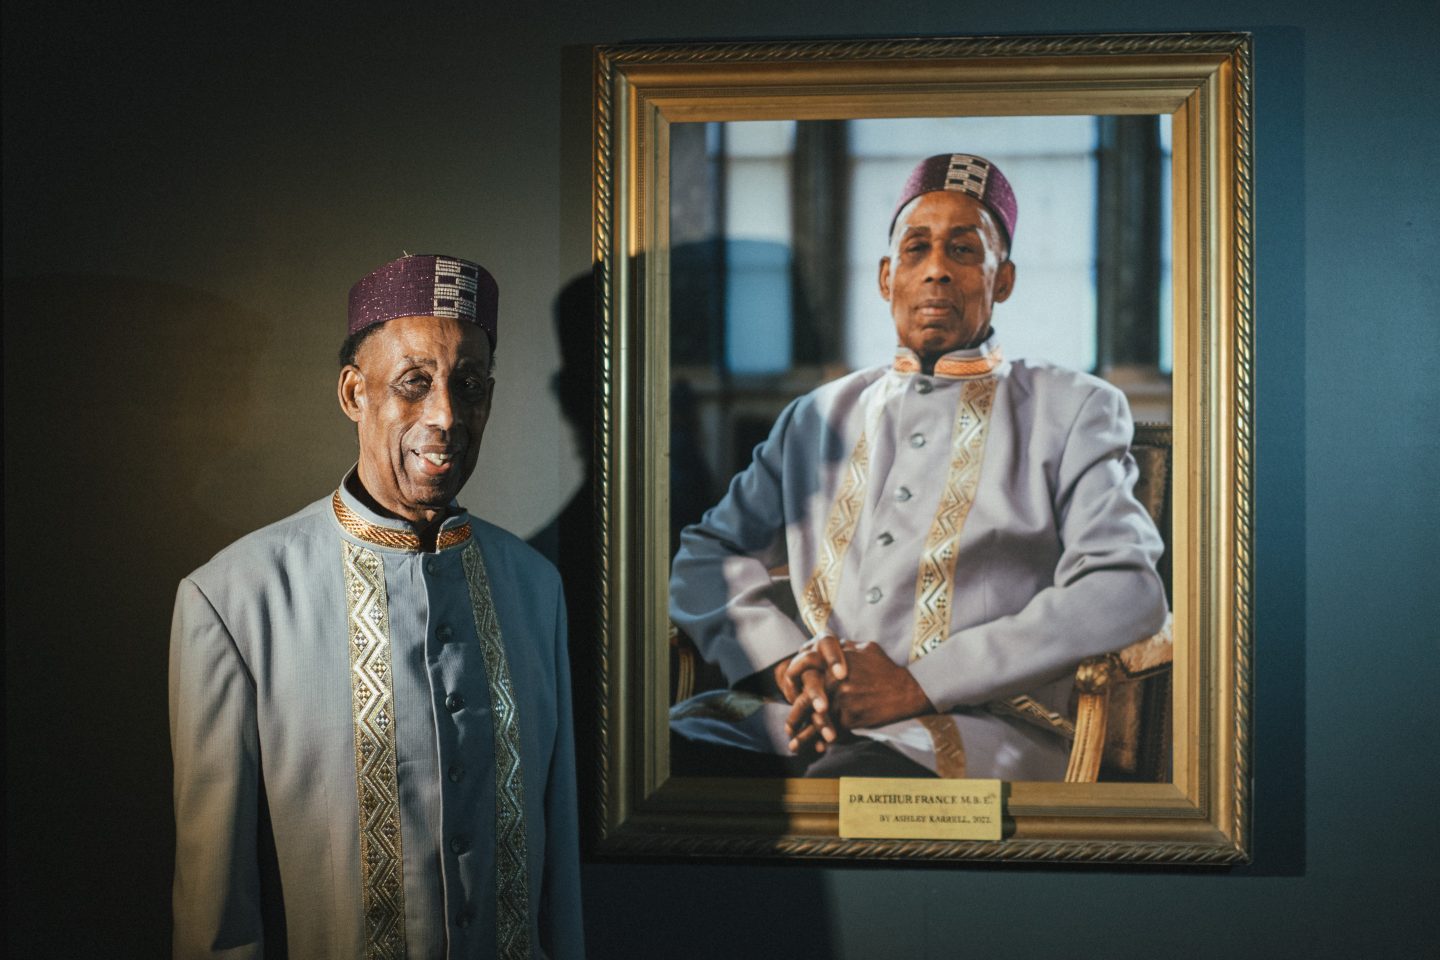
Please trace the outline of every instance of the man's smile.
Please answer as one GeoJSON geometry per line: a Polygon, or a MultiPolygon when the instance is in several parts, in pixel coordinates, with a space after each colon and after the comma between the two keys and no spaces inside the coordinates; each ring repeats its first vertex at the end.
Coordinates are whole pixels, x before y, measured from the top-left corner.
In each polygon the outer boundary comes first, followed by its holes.
{"type": "Polygon", "coordinates": [[[423,474],[433,477],[441,477],[451,473],[460,457],[461,451],[458,447],[442,445],[426,445],[410,451],[415,457],[420,470],[423,474]]]}

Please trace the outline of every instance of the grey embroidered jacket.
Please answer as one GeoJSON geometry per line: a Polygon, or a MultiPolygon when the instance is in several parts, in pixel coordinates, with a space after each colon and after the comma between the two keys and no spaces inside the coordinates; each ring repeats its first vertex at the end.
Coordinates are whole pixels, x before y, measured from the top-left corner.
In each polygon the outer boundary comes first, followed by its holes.
{"type": "Polygon", "coordinates": [[[402,525],[367,511],[343,486],[339,492],[232,544],[180,584],[171,641],[170,702],[177,832],[174,949],[176,957],[260,957],[263,937],[256,833],[261,801],[267,803],[279,866],[283,913],[291,957],[581,957],[576,804],[564,605],[558,575],[550,564],[512,535],[461,511],[444,522],[437,552],[419,552],[402,525]]]}
{"type": "MultiPolygon", "coordinates": [[[[948,723],[922,717],[860,732],[943,774],[1044,781],[1063,777],[1068,744],[1050,732],[987,709],[986,704],[1025,694],[1048,711],[1066,711],[1074,666],[1086,656],[1119,649],[1160,629],[1167,611],[1163,588],[1155,567],[1163,545],[1146,511],[1132,494],[1137,470],[1128,450],[1133,426],[1123,393],[1098,378],[1041,363],[1006,361],[994,341],[941,358],[935,375],[921,375],[917,358],[902,348],[893,366],[866,369],[821,386],[788,406],[721,502],[684,533],[672,570],[670,616],[732,683],[789,656],[819,632],[879,644],[910,672],[948,723]],[[775,603],[770,570],[787,565],[794,618],[775,603]]],[[[746,717],[705,695],[672,711],[672,727],[686,736],[783,754],[785,705],[770,703],[746,717]]]]}

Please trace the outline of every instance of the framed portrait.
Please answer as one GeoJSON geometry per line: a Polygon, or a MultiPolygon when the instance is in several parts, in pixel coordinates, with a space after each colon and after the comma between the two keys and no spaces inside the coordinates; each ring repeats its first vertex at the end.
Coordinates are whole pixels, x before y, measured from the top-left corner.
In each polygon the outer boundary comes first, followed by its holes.
{"type": "MultiPolygon", "coordinates": [[[[1231,863],[1249,859],[1253,336],[1251,39],[1241,34],[1168,34],[604,46],[596,51],[594,254],[601,321],[597,447],[601,632],[598,660],[597,853],[668,856],[1231,863]],[[736,489],[752,499],[782,429],[798,429],[797,397],[899,363],[890,297],[902,185],[919,160],[941,154],[1000,169],[1019,206],[1001,232],[1015,279],[992,313],[1005,358],[1101,378],[1123,395],[1136,423],[1118,457],[1165,546],[1157,565],[1168,615],[1159,630],[1115,637],[1114,649],[1046,662],[1048,699],[1015,691],[917,719],[931,738],[915,749],[909,734],[841,731],[843,742],[887,746],[914,764],[916,778],[981,776],[1001,781],[999,838],[965,839],[936,833],[857,836],[842,829],[842,780],[807,770],[787,749],[732,748],[725,724],[785,715],[791,695],[767,666],[752,683],[723,647],[745,627],[740,618],[707,638],[680,611],[707,605],[726,613],[740,587],[700,587],[671,569],[695,523],[715,522],[736,489]],[[1056,768],[987,762],[986,751],[1014,751],[1011,734],[1060,759],[1056,768]],[[967,743],[938,729],[962,714],[977,723],[967,743]],[[697,604],[675,591],[720,591],[697,604]]],[[[823,635],[830,607],[813,602],[826,591],[865,594],[865,584],[824,580],[815,557],[795,549],[789,505],[746,569],[763,572],[765,616],[786,618],[797,638],[823,635]]],[[[843,495],[826,492],[814,513],[844,553],[857,528],[836,534],[843,495]]],[[[1026,589],[1004,581],[985,595],[1006,616],[1025,604],[993,599],[1026,589]]],[[[869,469],[837,427],[833,457],[869,469]]],[[[901,783],[910,775],[903,764],[875,774],[901,783]]],[[[942,628],[911,660],[948,642],[942,628]]],[[[984,549],[954,532],[959,552],[984,549]]]]}

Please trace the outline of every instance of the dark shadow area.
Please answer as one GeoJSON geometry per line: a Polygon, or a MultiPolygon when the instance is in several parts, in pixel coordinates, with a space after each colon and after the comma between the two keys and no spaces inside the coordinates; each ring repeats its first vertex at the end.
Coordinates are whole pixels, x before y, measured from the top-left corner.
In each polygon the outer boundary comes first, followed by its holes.
{"type": "Polygon", "coordinates": [[[1306,251],[1304,83],[1264,83],[1266,77],[1303,77],[1305,52],[1304,30],[1278,27],[1256,32],[1256,44],[1266,55],[1257,65],[1256,115],[1266,118],[1257,130],[1255,181],[1272,185],[1258,205],[1262,221],[1256,226],[1258,274],[1255,333],[1256,410],[1251,426],[1256,438],[1254,483],[1253,692],[1252,752],[1254,860],[1240,872],[1261,876],[1304,876],[1307,871],[1307,810],[1306,795],[1307,715],[1306,691],[1307,525],[1306,480],[1306,317],[1302,306],[1307,288],[1306,251]]]}
{"type": "Polygon", "coordinates": [[[587,951],[592,960],[645,957],[684,957],[688,960],[730,960],[747,957],[825,958],[840,955],[828,932],[827,914],[832,908],[825,899],[823,868],[704,863],[650,863],[642,864],[588,863],[584,869],[587,951]],[[645,896],[635,896],[636,884],[643,884],[645,896]]]}
{"type": "Polygon", "coordinates": [[[230,507],[238,495],[225,465],[256,452],[246,448],[247,390],[268,321],[213,297],[177,286],[122,278],[58,275],[7,282],[4,292],[6,741],[7,940],[13,957],[114,956],[123,931],[126,956],[167,956],[173,840],[166,687],[169,625],[177,581],[221,546],[244,532],[249,519],[230,507]]]}
{"type": "Polygon", "coordinates": [[[566,597],[582,841],[588,850],[596,828],[594,812],[598,810],[599,648],[601,633],[598,577],[597,498],[595,439],[601,429],[596,398],[597,368],[597,310],[595,282],[592,275],[582,275],[569,281],[554,300],[554,321],[562,362],[550,384],[577,449],[585,456],[586,470],[585,482],[553,518],[527,541],[556,565],[561,575],[566,597]]]}

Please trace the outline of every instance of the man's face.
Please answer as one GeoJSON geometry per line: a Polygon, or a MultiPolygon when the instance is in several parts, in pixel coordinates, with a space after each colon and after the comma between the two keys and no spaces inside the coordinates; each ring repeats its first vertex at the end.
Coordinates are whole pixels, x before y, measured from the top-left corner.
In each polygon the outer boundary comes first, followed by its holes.
{"type": "Polygon", "coordinates": [[[894,232],[890,254],[880,260],[879,283],[881,296],[889,303],[900,343],[925,359],[934,360],[945,353],[978,344],[988,336],[993,305],[1010,297],[1014,282],[1014,266],[1008,259],[998,228],[989,210],[968,194],[952,191],[931,191],[920,196],[902,211],[894,232]]]}
{"type": "Polygon", "coordinates": [[[487,335],[475,324],[447,318],[413,316],[391,319],[362,342],[354,365],[345,367],[340,374],[339,391],[342,410],[358,425],[360,482],[382,508],[406,520],[429,523],[441,515],[474,470],[491,403],[494,380],[489,376],[491,352],[487,335]]]}

